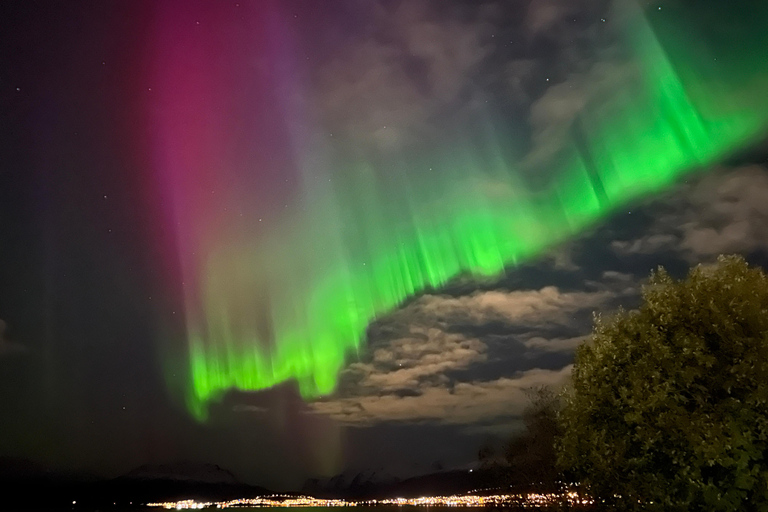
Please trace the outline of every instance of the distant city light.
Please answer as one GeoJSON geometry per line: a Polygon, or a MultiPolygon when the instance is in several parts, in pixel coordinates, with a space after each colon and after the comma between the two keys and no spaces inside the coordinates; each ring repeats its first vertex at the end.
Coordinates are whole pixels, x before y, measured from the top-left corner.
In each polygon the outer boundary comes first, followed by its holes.
{"type": "Polygon", "coordinates": [[[572,507],[592,505],[595,501],[574,491],[563,491],[550,493],[532,493],[502,494],[482,496],[474,495],[461,495],[409,498],[351,501],[340,499],[320,499],[307,496],[301,497],[281,495],[272,495],[267,497],[247,498],[218,502],[197,502],[193,500],[186,500],[171,502],[148,503],[147,506],[178,510],[190,509],[243,507],[345,507],[382,505],[405,506],[439,506],[462,507],[480,507],[484,506],[499,507],[508,506],[539,507],[560,504],[566,504],[572,507]]]}

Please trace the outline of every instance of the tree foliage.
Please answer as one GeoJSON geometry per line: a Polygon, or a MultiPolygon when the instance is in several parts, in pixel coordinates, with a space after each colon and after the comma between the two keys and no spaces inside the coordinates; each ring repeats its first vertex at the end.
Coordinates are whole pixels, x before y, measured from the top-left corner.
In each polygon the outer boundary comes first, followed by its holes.
{"type": "Polygon", "coordinates": [[[512,471],[516,473],[517,479],[528,484],[534,483],[547,487],[554,487],[558,473],[555,449],[555,440],[559,434],[559,426],[557,422],[557,416],[560,403],[559,396],[549,387],[543,386],[527,390],[529,404],[523,412],[524,431],[511,439],[504,445],[504,456],[512,471]]]}
{"type": "Polygon", "coordinates": [[[607,320],[596,317],[592,340],[578,348],[571,382],[559,419],[563,432],[558,441],[559,463],[594,494],[613,507],[670,510],[768,510],[768,279],[761,269],[750,268],[741,257],[720,257],[716,265],[695,267],[684,281],[675,281],[660,267],[643,290],[643,302],[638,311],[622,311],[607,320]]]}
{"type": "Polygon", "coordinates": [[[481,468],[491,473],[499,485],[512,485],[520,487],[534,487],[540,490],[553,489],[558,475],[557,460],[554,445],[559,432],[557,416],[560,405],[560,396],[547,386],[529,388],[525,390],[528,400],[528,404],[522,414],[524,429],[509,438],[499,448],[488,442],[479,448],[478,457],[481,468]]]}

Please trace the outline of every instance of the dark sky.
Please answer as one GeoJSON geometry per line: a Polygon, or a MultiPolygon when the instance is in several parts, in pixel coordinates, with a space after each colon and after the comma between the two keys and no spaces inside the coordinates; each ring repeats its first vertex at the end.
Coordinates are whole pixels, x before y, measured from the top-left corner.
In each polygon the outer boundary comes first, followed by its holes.
{"type": "MultiPolygon", "coordinates": [[[[327,170],[364,161],[374,170],[372,181],[394,226],[412,203],[465,204],[450,195],[466,179],[488,178],[484,171],[433,171],[426,161],[450,161],[494,147],[502,157],[520,161],[518,174],[533,187],[555,175],[557,157],[585,113],[598,112],[602,101],[642,75],[622,33],[621,9],[607,0],[403,1],[398,0],[249,2],[233,2],[88,2],[4,1],[0,9],[0,456],[27,459],[61,472],[112,477],[140,465],[187,461],[218,463],[249,483],[295,489],[309,476],[375,467],[400,475],[471,464],[481,443],[519,430],[525,387],[566,382],[575,347],[589,334],[592,313],[637,305],[641,281],[659,264],[681,277],[690,265],[710,262],[720,253],[741,253],[758,266],[768,263],[768,153],[764,123],[672,184],[611,208],[587,228],[573,231],[494,279],[457,275],[446,286],[407,297],[395,311],[377,312],[357,353],[349,351],[333,395],[305,402],[292,378],[260,392],[226,392],[211,404],[208,421],[196,421],[181,397],[189,388],[185,349],[199,312],[189,299],[202,297],[202,253],[250,255],[267,292],[249,300],[246,314],[262,319],[269,298],[322,277],[262,259],[261,245],[309,248],[284,234],[284,226],[300,225],[322,181],[345,183],[340,193],[372,205],[351,171],[327,170]],[[198,197],[198,185],[227,196],[216,200],[198,197]],[[173,150],[175,143],[189,150],[189,171],[173,150]],[[236,229],[216,222],[236,217],[246,218],[236,229]],[[195,25],[206,31],[204,37],[185,30],[195,25]],[[199,169],[201,159],[217,169],[199,169]]],[[[720,90],[708,113],[749,108],[759,71],[743,63],[759,59],[760,37],[748,23],[761,7],[660,1],[640,3],[664,45],[664,27],[677,28],[718,66],[693,62],[707,87],[690,86],[693,99],[720,90]]],[[[273,344],[280,343],[275,319],[255,322],[273,344]]],[[[228,287],[216,304],[233,305],[242,288],[228,287]]],[[[669,58],[688,59],[690,53],[671,45],[669,58]]],[[[344,229],[369,229],[341,215],[344,229]]]]}

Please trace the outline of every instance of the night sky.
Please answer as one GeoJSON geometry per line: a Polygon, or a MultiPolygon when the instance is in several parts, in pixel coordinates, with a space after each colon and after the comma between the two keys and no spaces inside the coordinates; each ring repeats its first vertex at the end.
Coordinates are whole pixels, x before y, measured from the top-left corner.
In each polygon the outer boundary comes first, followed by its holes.
{"type": "Polygon", "coordinates": [[[740,253],[759,266],[768,261],[768,8],[756,2],[568,0],[336,0],[190,1],[0,2],[0,457],[30,460],[54,471],[82,477],[114,477],[141,465],[188,461],[220,464],[245,482],[283,489],[298,488],[307,477],[373,468],[402,476],[471,465],[481,444],[520,430],[526,387],[565,383],[576,347],[589,334],[593,313],[638,305],[641,282],[659,264],[681,277],[690,265],[711,262],[721,253],[740,253]]]}

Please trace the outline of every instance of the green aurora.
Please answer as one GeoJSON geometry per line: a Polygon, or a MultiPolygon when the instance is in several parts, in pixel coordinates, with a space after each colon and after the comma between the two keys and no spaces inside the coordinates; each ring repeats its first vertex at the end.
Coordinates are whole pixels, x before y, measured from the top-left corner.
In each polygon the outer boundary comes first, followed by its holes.
{"type": "MultiPolygon", "coordinates": [[[[501,136],[491,130],[485,142],[429,160],[441,173],[414,177],[407,172],[382,179],[375,165],[362,159],[332,179],[305,171],[305,209],[258,242],[243,243],[243,232],[234,229],[217,237],[197,271],[198,291],[187,294],[188,363],[170,357],[168,377],[174,387],[181,385],[188,410],[198,419],[205,420],[210,402],[220,400],[229,389],[259,391],[293,379],[306,400],[332,393],[345,362],[360,349],[370,322],[392,311],[409,298],[429,290],[437,290],[459,275],[496,276],[576,235],[637,200],[664,191],[683,176],[703,170],[765,136],[768,119],[768,60],[763,54],[766,42],[757,37],[737,52],[726,44],[707,49],[694,36],[675,34],[673,27],[652,26],[639,14],[624,26],[640,79],[582,111],[571,132],[570,144],[549,164],[548,182],[534,188],[526,179],[523,161],[510,157],[501,136]]],[[[301,164],[308,170],[324,165],[321,157],[306,156],[301,164]]],[[[768,27],[768,17],[755,15],[752,26],[768,27]]],[[[403,167],[422,165],[410,160],[403,167]]]]}

